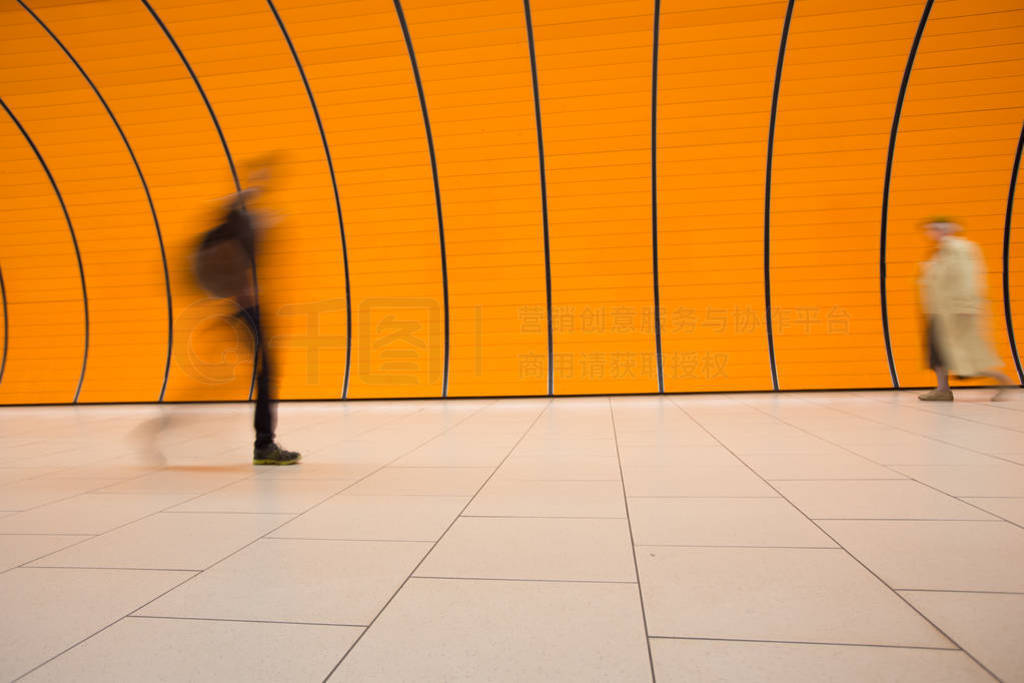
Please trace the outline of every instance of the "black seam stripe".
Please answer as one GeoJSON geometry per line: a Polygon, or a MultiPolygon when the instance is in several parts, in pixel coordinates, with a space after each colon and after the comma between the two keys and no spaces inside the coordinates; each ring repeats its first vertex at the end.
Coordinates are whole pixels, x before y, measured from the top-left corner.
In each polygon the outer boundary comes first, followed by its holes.
{"type": "Polygon", "coordinates": [[[0,357],[0,384],[4,375],[9,345],[9,333],[8,312],[6,290],[2,270],[0,267],[0,300],[2,302],[4,321],[4,342],[2,354],[0,357]]]}
{"type": "Polygon", "coordinates": [[[766,171],[764,227],[764,277],[766,324],[773,389],[778,392],[779,384],[775,355],[771,313],[770,242],[771,187],[774,138],[778,104],[785,53],[794,6],[794,0],[789,0],[782,31],[774,85],[768,137],[766,171]]]}
{"type": "Polygon", "coordinates": [[[934,0],[927,0],[909,53],[895,109],[889,142],[882,198],[880,242],[880,285],[881,307],[885,347],[893,388],[900,388],[898,375],[894,360],[888,316],[887,287],[887,244],[888,210],[892,171],[896,142],[904,101],[915,59],[934,0]]]}
{"type": "Polygon", "coordinates": [[[299,56],[281,17],[272,0],[267,0],[269,6],[274,15],[292,54],[306,90],[316,121],[324,148],[334,195],[341,241],[343,263],[345,279],[347,325],[346,326],[346,360],[341,399],[347,398],[350,375],[352,340],[352,316],[350,278],[347,250],[347,244],[338,187],[331,154],[325,131],[313,93],[299,56]]]}
{"type": "Polygon", "coordinates": [[[164,275],[167,307],[167,319],[168,335],[164,374],[158,401],[163,401],[168,381],[173,342],[173,307],[166,253],[161,229],[149,187],[133,149],[113,111],[92,80],[81,65],[54,33],[22,0],[17,1],[53,39],[82,75],[106,110],[126,147],[144,190],[153,220],[159,247],[164,275]]]}
{"type": "Polygon", "coordinates": [[[658,63],[659,58],[660,18],[661,4],[660,0],[655,0],[653,36],[651,134],[651,158],[652,168],[651,172],[652,192],[652,247],[653,269],[654,311],[658,389],[659,393],[664,393],[664,376],[662,356],[660,290],[658,240],[658,222],[657,149],[658,63]]]}
{"type": "Polygon", "coordinates": [[[197,76],[180,47],[162,20],[147,0],[141,0],[154,18],[174,48],[191,77],[209,112],[220,139],[228,161],[236,189],[240,191],[240,184],[234,163],[225,136],[213,109],[212,105],[199,81],[197,76]]]}
{"type": "MultiPolygon", "coordinates": [[[[240,192],[241,190],[236,168],[225,137],[211,103],[206,94],[197,76],[179,45],[162,20],[147,0],[141,0],[162,30],[177,53],[193,81],[207,108],[222,144],[230,169],[236,190],[240,192]]],[[[248,398],[251,400],[255,391],[259,353],[256,347],[257,342],[254,337],[253,366],[249,394],[248,398]]],[[[255,261],[253,261],[252,267],[254,291],[257,301],[259,301],[258,284],[255,261]]]]}
{"type": "Polygon", "coordinates": [[[531,64],[537,133],[543,221],[543,234],[546,282],[548,352],[547,383],[548,396],[554,396],[552,303],[552,285],[548,205],[547,199],[546,170],[537,67],[531,10],[529,0],[524,0],[527,32],[531,64]]]}
{"type": "Polygon", "coordinates": [[[88,300],[82,259],[77,239],[68,210],[52,173],[36,145],[18,119],[4,101],[0,97],[0,105],[10,117],[27,141],[44,170],[59,201],[67,223],[75,251],[80,277],[83,301],[84,319],[84,345],[82,367],[73,402],[78,402],[86,371],[90,341],[88,300]]]}
{"type": "Polygon", "coordinates": [[[393,0],[404,36],[420,100],[433,176],[440,244],[443,293],[445,315],[444,320],[444,359],[442,396],[447,397],[449,377],[450,333],[450,324],[447,267],[443,217],[436,156],[425,95],[411,36],[400,0],[393,0]]]}
{"type": "Polygon", "coordinates": [[[1009,281],[1009,255],[1010,239],[1015,195],[1019,169],[1024,149],[1024,123],[1021,132],[1016,149],[1009,187],[1004,231],[1003,252],[1003,291],[1005,318],[1009,342],[1019,381],[1024,385],[1024,374],[1017,348],[1012,317],[1009,281]]]}

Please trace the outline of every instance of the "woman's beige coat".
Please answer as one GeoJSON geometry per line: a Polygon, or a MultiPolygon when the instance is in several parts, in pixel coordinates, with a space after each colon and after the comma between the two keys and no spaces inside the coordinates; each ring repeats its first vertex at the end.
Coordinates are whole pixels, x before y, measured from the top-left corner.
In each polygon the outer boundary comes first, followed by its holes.
{"type": "Polygon", "coordinates": [[[949,372],[961,376],[972,376],[1001,366],[1002,362],[992,349],[983,332],[985,301],[984,271],[980,249],[971,241],[955,236],[945,236],[940,241],[932,258],[923,264],[920,283],[923,307],[927,316],[933,320],[937,348],[949,372]]]}

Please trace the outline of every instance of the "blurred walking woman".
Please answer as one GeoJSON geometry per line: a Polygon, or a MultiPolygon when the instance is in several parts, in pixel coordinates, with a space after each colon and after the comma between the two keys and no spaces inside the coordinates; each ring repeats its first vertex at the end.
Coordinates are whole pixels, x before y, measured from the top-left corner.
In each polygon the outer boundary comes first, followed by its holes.
{"type": "MultiPolygon", "coordinates": [[[[937,388],[919,396],[922,401],[953,401],[953,394],[949,385],[949,374],[962,378],[991,377],[1003,386],[1011,384],[1009,378],[994,369],[1003,365],[983,334],[983,318],[986,306],[984,294],[984,269],[980,249],[972,242],[957,235],[962,229],[960,225],[948,218],[934,218],[923,226],[937,245],[931,259],[924,263],[920,282],[922,302],[927,321],[926,341],[930,366],[936,374],[937,388]]],[[[998,399],[1001,389],[992,399],[998,399]]]]}

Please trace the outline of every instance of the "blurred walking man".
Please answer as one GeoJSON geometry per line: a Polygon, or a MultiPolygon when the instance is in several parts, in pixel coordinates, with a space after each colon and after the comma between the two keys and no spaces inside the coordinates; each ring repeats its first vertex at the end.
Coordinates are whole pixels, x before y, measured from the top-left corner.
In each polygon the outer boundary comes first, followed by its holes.
{"type": "Polygon", "coordinates": [[[299,462],[301,454],[282,449],[275,442],[276,415],[272,399],[273,373],[274,366],[261,321],[253,274],[258,245],[261,219],[246,206],[263,192],[270,175],[270,162],[262,161],[252,167],[247,188],[228,198],[222,222],[203,236],[196,259],[196,271],[202,286],[215,296],[233,299],[240,310],[235,315],[244,321],[253,336],[255,360],[258,364],[257,385],[254,425],[256,434],[253,465],[293,465],[299,462]]]}

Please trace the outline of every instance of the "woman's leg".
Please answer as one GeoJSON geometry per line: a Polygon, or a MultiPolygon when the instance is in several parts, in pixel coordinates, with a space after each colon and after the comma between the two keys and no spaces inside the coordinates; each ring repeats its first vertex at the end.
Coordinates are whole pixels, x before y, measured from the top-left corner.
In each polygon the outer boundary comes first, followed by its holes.
{"type": "Polygon", "coordinates": [[[987,372],[978,373],[982,376],[989,377],[995,380],[998,385],[1005,386],[1011,386],[1013,383],[1009,377],[997,371],[985,371],[987,372]]]}
{"type": "Polygon", "coordinates": [[[953,401],[953,395],[949,385],[949,377],[948,370],[940,365],[934,363],[933,368],[936,375],[937,383],[937,388],[918,396],[919,399],[925,401],[953,401]]]}
{"type": "Polygon", "coordinates": [[[995,380],[997,384],[997,390],[990,400],[995,401],[1002,400],[1004,396],[1006,389],[1014,384],[1008,376],[996,371],[988,371],[980,373],[983,376],[989,377],[995,380]]]}
{"type": "Polygon", "coordinates": [[[919,395],[919,399],[926,401],[952,401],[953,397],[949,384],[949,375],[941,356],[936,339],[935,320],[930,318],[926,322],[926,347],[929,365],[935,372],[937,383],[936,389],[919,395]]]}

